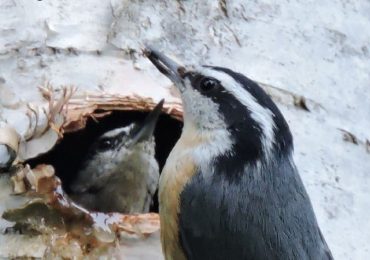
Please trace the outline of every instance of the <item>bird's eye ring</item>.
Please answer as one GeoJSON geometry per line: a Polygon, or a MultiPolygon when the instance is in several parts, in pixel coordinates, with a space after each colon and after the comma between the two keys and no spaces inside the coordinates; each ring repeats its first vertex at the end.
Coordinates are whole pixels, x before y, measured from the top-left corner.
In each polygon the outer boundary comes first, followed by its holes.
{"type": "Polygon", "coordinates": [[[208,92],[214,89],[219,85],[219,81],[213,78],[210,78],[206,77],[201,80],[199,87],[202,92],[208,92]]]}

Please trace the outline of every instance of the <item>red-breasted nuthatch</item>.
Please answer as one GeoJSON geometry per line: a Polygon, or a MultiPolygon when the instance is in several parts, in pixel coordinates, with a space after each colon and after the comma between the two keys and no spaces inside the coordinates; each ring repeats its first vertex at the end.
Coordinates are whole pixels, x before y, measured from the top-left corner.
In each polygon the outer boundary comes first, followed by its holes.
{"type": "Polygon", "coordinates": [[[106,212],[137,213],[144,213],[148,212],[154,194],[158,186],[159,172],[158,164],[155,158],[155,142],[153,134],[157,121],[161,112],[164,100],[162,100],[146,118],[142,123],[132,123],[131,125],[109,131],[102,135],[93,145],[84,163],[82,168],[77,174],[77,178],[71,186],[71,190],[73,191],[72,198],[81,205],[91,210],[106,212]]]}
{"type": "Polygon", "coordinates": [[[172,80],[181,94],[184,112],[184,127],[180,138],[168,157],[160,178],[159,189],[159,208],[161,224],[161,242],[166,259],[332,259],[331,253],[321,233],[309,198],[292,158],[293,147],[292,136],[286,121],[281,113],[270,97],[253,81],[241,74],[226,68],[209,66],[191,67],[181,66],[149,46],[144,52],[154,65],[165,75],[172,80]]]}

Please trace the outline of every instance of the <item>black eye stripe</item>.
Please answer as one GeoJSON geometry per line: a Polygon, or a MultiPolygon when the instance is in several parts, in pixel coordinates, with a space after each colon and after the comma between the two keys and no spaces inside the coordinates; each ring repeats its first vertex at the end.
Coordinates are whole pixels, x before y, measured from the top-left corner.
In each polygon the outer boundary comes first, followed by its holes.
{"type": "Polygon", "coordinates": [[[99,140],[97,149],[101,151],[105,151],[110,149],[114,147],[115,143],[115,139],[111,138],[104,138],[100,140],[99,140]]]}
{"type": "Polygon", "coordinates": [[[207,92],[212,90],[216,88],[220,83],[219,81],[213,78],[205,77],[200,81],[199,86],[200,90],[204,91],[202,92],[207,92]]]}
{"type": "Polygon", "coordinates": [[[186,76],[190,81],[194,89],[196,89],[202,93],[207,93],[215,89],[220,89],[221,86],[220,81],[212,77],[205,76],[201,74],[192,72],[187,72],[186,76]]]}

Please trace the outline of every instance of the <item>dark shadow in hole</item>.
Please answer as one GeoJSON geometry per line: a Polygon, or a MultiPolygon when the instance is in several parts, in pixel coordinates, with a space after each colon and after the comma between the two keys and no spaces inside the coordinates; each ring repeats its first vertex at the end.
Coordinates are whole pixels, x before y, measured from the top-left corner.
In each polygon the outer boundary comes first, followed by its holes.
{"type": "MultiPolygon", "coordinates": [[[[91,119],[88,120],[86,128],[80,131],[73,133],[65,134],[63,140],[54,147],[52,151],[27,162],[33,167],[42,163],[50,164],[54,166],[57,174],[62,180],[63,186],[67,193],[70,192],[69,186],[73,180],[76,173],[79,169],[91,144],[101,135],[107,131],[128,125],[133,122],[143,120],[148,113],[133,111],[113,111],[111,115],[105,117],[96,122],[91,119]]],[[[176,142],[180,136],[183,123],[165,114],[161,114],[155,131],[156,149],[156,158],[159,164],[160,170],[164,167],[165,161],[176,142]]],[[[158,212],[158,199],[156,194],[154,199],[154,203],[151,208],[151,212],[158,212]]]]}

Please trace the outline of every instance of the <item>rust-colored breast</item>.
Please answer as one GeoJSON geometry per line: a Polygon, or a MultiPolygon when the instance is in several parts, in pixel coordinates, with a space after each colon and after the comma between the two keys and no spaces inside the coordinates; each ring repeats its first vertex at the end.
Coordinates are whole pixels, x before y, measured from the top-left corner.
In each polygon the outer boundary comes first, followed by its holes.
{"type": "Polygon", "coordinates": [[[185,138],[184,132],[182,136],[179,140],[170,154],[161,175],[159,190],[159,201],[160,209],[159,209],[161,225],[161,237],[162,247],[166,260],[176,260],[187,259],[179,242],[178,223],[178,217],[180,208],[179,203],[180,195],[183,190],[185,185],[192,177],[196,172],[197,167],[195,164],[193,155],[194,147],[200,144],[201,140],[185,138]]]}

